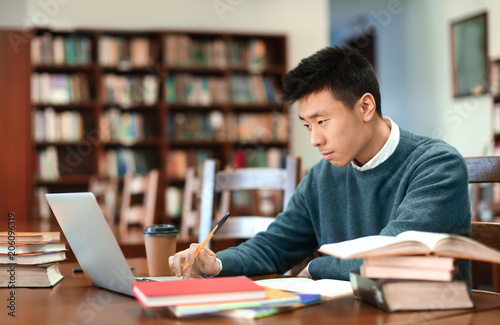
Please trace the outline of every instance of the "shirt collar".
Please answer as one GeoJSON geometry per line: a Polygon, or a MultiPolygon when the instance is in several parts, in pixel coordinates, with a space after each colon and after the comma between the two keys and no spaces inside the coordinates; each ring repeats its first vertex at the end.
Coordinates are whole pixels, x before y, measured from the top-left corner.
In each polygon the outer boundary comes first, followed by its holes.
{"type": "Polygon", "coordinates": [[[364,171],[372,169],[376,167],[382,163],[390,157],[395,150],[399,142],[400,137],[400,133],[399,126],[388,117],[384,117],[384,120],[389,122],[391,130],[390,134],[388,139],[380,151],[371,159],[367,163],[360,167],[353,160],[351,163],[354,168],[360,171],[364,171]]]}

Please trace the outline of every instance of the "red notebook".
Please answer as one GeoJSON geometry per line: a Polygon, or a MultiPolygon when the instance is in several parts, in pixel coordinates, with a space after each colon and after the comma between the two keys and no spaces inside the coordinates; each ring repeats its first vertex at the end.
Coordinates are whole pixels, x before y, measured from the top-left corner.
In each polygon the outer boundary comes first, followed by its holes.
{"type": "Polygon", "coordinates": [[[199,279],[157,282],[152,281],[148,282],[133,282],[132,289],[134,295],[143,307],[156,307],[173,306],[181,304],[190,304],[210,302],[232,301],[236,301],[266,298],[265,289],[247,277],[243,276],[238,276],[234,277],[222,277],[199,279]]]}

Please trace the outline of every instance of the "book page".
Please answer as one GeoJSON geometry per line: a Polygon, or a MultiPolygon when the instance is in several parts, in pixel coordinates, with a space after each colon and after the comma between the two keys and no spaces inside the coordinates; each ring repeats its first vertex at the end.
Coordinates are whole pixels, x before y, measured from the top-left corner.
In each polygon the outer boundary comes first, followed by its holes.
{"type": "Polygon", "coordinates": [[[331,279],[325,279],[315,280],[308,278],[290,277],[292,278],[277,278],[254,281],[259,285],[290,292],[313,294],[319,294],[322,296],[331,298],[336,297],[351,295],[352,291],[350,281],[346,281],[331,279]]]}
{"type": "Polygon", "coordinates": [[[406,231],[396,236],[396,238],[404,240],[408,240],[417,241],[421,242],[427,245],[431,251],[433,251],[437,243],[442,240],[448,238],[452,237],[452,235],[443,233],[437,233],[417,231],[406,231]]]}
{"type": "Polygon", "coordinates": [[[374,235],[376,236],[368,236],[336,243],[322,245],[320,248],[320,251],[337,257],[344,258],[350,258],[354,256],[359,253],[371,251],[388,245],[400,241],[396,237],[388,236],[374,235]]]}

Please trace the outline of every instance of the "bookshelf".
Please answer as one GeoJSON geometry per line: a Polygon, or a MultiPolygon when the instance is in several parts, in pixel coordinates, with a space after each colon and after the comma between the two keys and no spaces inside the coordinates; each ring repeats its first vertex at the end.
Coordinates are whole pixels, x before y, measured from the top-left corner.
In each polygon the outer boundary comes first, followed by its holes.
{"type": "Polygon", "coordinates": [[[24,131],[28,136],[28,155],[32,161],[27,190],[23,191],[28,213],[35,218],[48,214],[39,209],[38,202],[46,192],[87,191],[90,176],[121,177],[130,169],[142,174],[154,168],[160,171],[157,211],[157,222],[175,222],[180,215],[172,200],[181,200],[186,166],[201,168],[202,160],[211,157],[220,159],[224,166],[229,165],[236,167],[276,164],[282,165],[289,148],[288,108],[280,102],[281,79],[287,68],[287,41],[285,35],[204,32],[194,31],[163,31],[85,30],[61,31],[49,29],[35,29],[26,48],[31,62],[26,77],[29,81],[31,103],[27,105],[32,129],[24,131]]]}

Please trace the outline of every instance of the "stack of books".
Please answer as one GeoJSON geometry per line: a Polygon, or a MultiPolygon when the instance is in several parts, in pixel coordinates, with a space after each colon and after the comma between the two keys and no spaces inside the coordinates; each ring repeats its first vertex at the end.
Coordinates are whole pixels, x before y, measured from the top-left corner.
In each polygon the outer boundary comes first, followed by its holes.
{"type": "Polygon", "coordinates": [[[17,287],[53,287],[63,279],[58,267],[58,262],[66,259],[66,250],[65,243],[60,241],[60,232],[0,232],[0,287],[16,288],[17,287]]]}
{"type": "Polygon", "coordinates": [[[322,297],[318,294],[297,294],[259,285],[246,276],[237,276],[235,277],[222,277],[174,281],[152,282],[133,282],[133,293],[142,306],[149,310],[155,308],[162,312],[166,307],[171,315],[179,318],[200,315],[242,318],[260,318],[300,308],[320,302],[322,297]]]}
{"type": "Polygon", "coordinates": [[[320,252],[344,259],[352,259],[363,258],[363,263],[360,270],[351,272],[350,279],[354,294],[358,297],[386,311],[415,310],[441,310],[450,309],[473,308],[474,304],[470,297],[467,283],[462,280],[458,280],[456,276],[458,272],[457,265],[460,258],[500,263],[500,252],[471,239],[460,235],[434,233],[415,231],[406,231],[395,237],[387,236],[369,236],[343,242],[323,245],[319,248],[320,252]]]}

